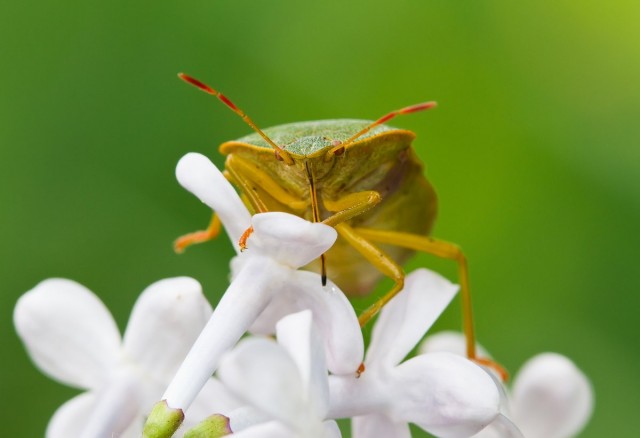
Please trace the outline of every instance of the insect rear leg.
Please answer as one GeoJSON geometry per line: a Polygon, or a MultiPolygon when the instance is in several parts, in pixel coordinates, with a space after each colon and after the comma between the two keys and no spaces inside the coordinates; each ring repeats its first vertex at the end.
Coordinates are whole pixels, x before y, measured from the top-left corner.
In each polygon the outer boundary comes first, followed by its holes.
{"type": "Polygon", "coordinates": [[[364,326],[369,320],[379,312],[382,307],[401,291],[404,286],[404,280],[405,274],[402,268],[385,253],[366,238],[361,235],[353,228],[345,223],[341,223],[335,226],[336,231],[351,245],[381,272],[386,276],[391,278],[395,283],[391,290],[373,304],[359,316],[359,320],[360,326],[364,326]]]}

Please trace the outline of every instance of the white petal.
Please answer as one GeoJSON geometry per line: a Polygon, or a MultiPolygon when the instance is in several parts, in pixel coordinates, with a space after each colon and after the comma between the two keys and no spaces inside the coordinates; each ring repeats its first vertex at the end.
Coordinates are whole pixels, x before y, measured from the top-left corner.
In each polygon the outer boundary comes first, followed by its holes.
{"type": "Polygon", "coordinates": [[[457,292],[458,286],[451,283],[440,275],[425,269],[418,269],[406,277],[404,289],[389,303],[383,308],[373,330],[372,337],[367,353],[365,362],[367,366],[392,366],[398,364],[415,346],[448,305],[457,292]]]}
{"type": "Polygon", "coordinates": [[[288,316],[279,321],[276,328],[278,343],[285,349],[296,364],[299,370],[307,403],[319,419],[324,419],[328,408],[329,397],[328,376],[322,341],[314,326],[311,311],[307,310],[288,316]]]}
{"type": "Polygon", "coordinates": [[[109,385],[99,392],[87,392],[73,398],[61,406],[55,413],[47,426],[46,437],[51,438],[90,437],[103,436],[107,437],[116,436],[123,438],[131,438],[142,435],[142,416],[138,414],[138,407],[136,402],[135,391],[130,391],[131,387],[127,389],[121,383],[127,382],[114,382],[114,385],[109,385]]]}
{"type": "Polygon", "coordinates": [[[252,333],[271,334],[275,332],[275,323],[285,315],[307,309],[312,310],[314,323],[317,327],[324,343],[325,357],[328,369],[334,374],[348,374],[353,375],[363,360],[364,352],[364,343],[361,330],[353,307],[339,288],[329,280],[324,288],[319,275],[308,271],[296,271],[290,273],[287,281],[274,297],[257,322],[252,327],[252,333]]]}
{"type": "MultiPolygon", "coordinates": [[[[139,438],[142,436],[145,418],[140,414],[131,424],[127,429],[115,437],[113,438],[139,438]]],[[[145,413],[145,416],[151,410],[147,411],[140,411],[145,413]]]]}
{"type": "Polygon", "coordinates": [[[477,434],[472,436],[474,438],[524,438],[524,436],[514,423],[507,417],[503,414],[499,414],[491,424],[477,434]]]}
{"type": "Polygon", "coordinates": [[[83,286],[73,281],[64,279],[49,279],[42,282],[19,299],[14,311],[14,324],[32,359],[41,370],[52,377],[69,385],[84,388],[97,388],[104,383],[111,367],[118,356],[121,342],[117,327],[112,317],[104,305],[93,293],[83,286]]]}
{"type": "MultiPolygon", "coordinates": [[[[466,338],[462,333],[453,331],[442,331],[429,336],[419,345],[419,353],[422,354],[437,352],[447,352],[466,357],[466,338]]],[[[491,356],[480,344],[476,343],[476,350],[478,357],[485,358],[491,358],[491,356]]]]}
{"type": "Polygon", "coordinates": [[[321,334],[325,347],[325,356],[328,369],[335,374],[353,374],[362,362],[364,354],[364,342],[361,329],[353,307],[344,294],[333,282],[328,281],[326,286],[322,288],[320,275],[305,271],[298,271],[293,274],[291,286],[289,286],[291,299],[297,301],[299,309],[310,309],[313,314],[313,319],[321,334]]]}
{"type": "Polygon", "coordinates": [[[271,340],[259,338],[250,338],[242,341],[229,353],[222,360],[218,374],[221,381],[239,398],[267,414],[273,418],[297,429],[307,423],[310,418],[307,412],[302,380],[296,365],[284,349],[271,340]]]}
{"type": "Polygon", "coordinates": [[[194,426],[205,419],[213,413],[218,413],[230,417],[230,414],[240,408],[243,404],[234,396],[229,391],[217,378],[210,378],[206,384],[200,392],[193,403],[187,411],[185,415],[185,420],[182,427],[186,430],[194,426]]]}
{"type": "Polygon", "coordinates": [[[274,421],[260,424],[233,433],[233,438],[302,438],[295,434],[290,429],[280,422],[274,421]]]}
{"type": "Polygon", "coordinates": [[[216,212],[225,228],[234,248],[239,251],[237,243],[243,233],[250,225],[250,214],[231,185],[207,157],[197,153],[189,153],[179,160],[176,170],[176,175],[180,184],[216,212]]]}
{"type": "Polygon", "coordinates": [[[186,277],[178,277],[159,281],[149,286],[139,297],[133,309],[124,338],[124,347],[126,354],[155,379],[166,384],[173,376],[212,313],[211,307],[202,293],[201,286],[196,280],[186,277]]]}
{"type": "MultiPolygon", "coordinates": [[[[258,335],[271,335],[275,334],[275,327],[277,322],[289,314],[295,313],[301,310],[296,299],[292,299],[290,288],[286,289],[275,294],[273,298],[269,304],[253,323],[249,330],[251,334],[258,335]]],[[[319,276],[317,281],[320,281],[319,276]]]]}
{"type": "Polygon", "coordinates": [[[83,419],[84,425],[80,437],[86,438],[118,436],[130,427],[135,420],[140,420],[140,404],[143,393],[138,378],[126,369],[122,369],[111,376],[111,380],[96,394],[96,399],[88,416],[83,419]]]}
{"type": "Polygon", "coordinates": [[[58,408],[49,422],[46,432],[46,438],[60,438],[79,437],[86,422],[86,419],[90,413],[96,401],[96,395],[90,391],[79,395],[71,399],[58,408]]]}
{"type": "Polygon", "coordinates": [[[338,425],[335,421],[331,420],[327,420],[322,423],[323,427],[323,432],[322,434],[323,438],[341,438],[342,436],[341,432],[338,425]]]}
{"type": "Polygon", "coordinates": [[[583,428],[589,419],[593,409],[593,390],[586,376],[567,358],[561,355],[553,353],[545,353],[536,356],[528,361],[519,372],[514,382],[512,407],[514,420],[527,438],[561,438],[574,436],[583,428]]]}
{"type": "Polygon", "coordinates": [[[438,437],[469,437],[491,423],[499,412],[500,397],[496,386],[488,373],[465,358],[448,353],[434,353],[415,357],[394,368],[376,368],[366,370],[359,378],[344,376],[330,376],[330,394],[331,398],[329,418],[341,418],[375,414],[386,416],[392,423],[414,423],[438,437]]]}
{"type": "Polygon", "coordinates": [[[384,370],[366,370],[359,378],[355,373],[340,375],[329,375],[330,409],[326,418],[345,418],[372,414],[376,413],[387,414],[389,404],[395,402],[393,398],[397,390],[391,380],[391,376],[384,370]]]}
{"type": "Polygon", "coordinates": [[[394,422],[382,414],[371,414],[369,415],[357,416],[353,418],[351,422],[352,430],[352,438],[376,438],[380,437],[401,438],[411,438],[411,435],[408,423],[404,422],[394,422]]]}
{"type": "Polygon", "coordinates": [[[427,431],[439,437],[469,437],[491,423],[498,414],[500,398],[494,382],[485,371],[464,358],[448,353],[434,353],[414,357],[393,369],[389,383],[390,389],[387,397],[392,401],[389,407],[388,415],[396,421],[403,421],[415,423],[427,431]]]}
{"type": "Polygon", "coordinates": [[[252,406],[245,405],[230,412],[229,416],[231,429],[234,433],[262,423],[272,421],[268,414],[265,413],[252,406]]]}
{"type": "Polygon", "coordinates": [[[243,270],[234,280],[226,291],[208,322],[188,353],[162,397],[172,409],[178,408],[186,411],[198,393],[207,382],[217,368],[221,357],[236,343],[269,302],[274,294],[281,288],[285,279],[281,278],[282,267],[269,259],[260,257],[251,257],[243,270]]]}
{"type": "Polygon", "coordinates": [[[296,269],[305,265],[317,258],[331,247],[337,238],[337,233],[334,228],[320,223],[313,223],[287,213],[277,212],[255,214],[252,219],[253,233],[247,242],[248,250],[262,253],[289,267],[296,269]]]}

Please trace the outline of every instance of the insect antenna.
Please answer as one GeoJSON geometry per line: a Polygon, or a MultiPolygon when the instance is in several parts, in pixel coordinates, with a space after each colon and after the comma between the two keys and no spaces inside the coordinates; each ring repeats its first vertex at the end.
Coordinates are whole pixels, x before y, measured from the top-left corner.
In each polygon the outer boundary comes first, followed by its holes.
{"type": "Polygon", "coordinates": [[[384,123],[392,119],[397,116],[427,110],[435,107],[438,103],[431,101],[413,105],[397,110],[391,112],[381,117],[346,140],[337,145],[328,151],[326,155],[326,159],[330,159],[334,155],[339,155],[344,148],[352,143],[360,137],[368,132],[375,127],[384,123]]]}
{"type": "Polygon", "coordinates": [[[293,164],[293,161],[289,154],[282,148],[276,144],[239,108],[230,100],[225,95],[202,82],[184,73],[179,73],[178,77],[184,81],[211,95],[215,96],[234,112],[238,115],[270,145],[274,148],[277,159],[283,161],[287,164],[293,164]]]}

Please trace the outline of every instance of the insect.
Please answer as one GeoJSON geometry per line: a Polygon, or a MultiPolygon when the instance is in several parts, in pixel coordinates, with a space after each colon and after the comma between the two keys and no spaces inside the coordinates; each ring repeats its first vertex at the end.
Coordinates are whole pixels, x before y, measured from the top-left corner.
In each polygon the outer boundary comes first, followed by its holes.
{"type": "MultiPolygon", "coordinates": [[[[293,123],[260,130],[245,113],[221,93],[196,79],[181,73],[181,79],[209,94],[215,96],[245,121],[256,133],[220,145],[220,152],[226,156],[225,175],[239,190],[245,202],[253,213],[272,211],[288,212],[315,222],[322,222],[335,228],[339,237],[332,248],[307,268],[321,273],[323,285],[328,275],[347,295],[355,296],[367,294],[382,276],[390,277],[396,284],[358,317],[362,327],[390,300],[403,288],[405,273],[400,265],[417,250],[457,262],[462,299],[463,325],[466,338],[466,350],[468,358],[484,362],[476,357],[474,329],[466,258],[458,246],[429,236],[437,213],[437,195],[423,173],[423,166],[411,145],[416,135],[410,131],[390,127],[384,124],[396,116],[431,109],[436,102],[426,102],[393,111],[374,121],[343,119],[293,123]]],[[[212,239],[219,233],[220,223],[215,213],[207,229],[183,236],[176,241],[175,248],[179,253],[190,245],[212,239]]]]}

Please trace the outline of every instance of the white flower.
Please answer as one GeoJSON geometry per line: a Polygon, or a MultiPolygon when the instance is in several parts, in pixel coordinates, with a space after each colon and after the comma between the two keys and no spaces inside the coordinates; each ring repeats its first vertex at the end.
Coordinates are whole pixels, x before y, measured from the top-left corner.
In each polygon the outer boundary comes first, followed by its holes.
{"type": "MultiPolygon", "coordinates": [[[[590,382],[571,360],[557,353],[542,353],[535,356],[525,363],[514,379],[511,394],[507,394],[502,408],[504,416],[509,417],[527,438],[568,438],[576,435],[583,429],[590,417],[593,409],[594,397],[590,382]]],[[[458,333],[444,332],[427,338],[421,347],[421,351],[426,352],[459,350],[464,344],[464,336],[458,333]]],[[[475,436],[479,438],[489,438],[509,436],[500,425],[493,425],[475,436]]]]}
{"type": "Polygon", "coordinates": [[[158,397],[211,313],[210,306],[202,294],[200,284],[193,279],[183,277],[163,280],[152,284],[141,294],[134,307],[123,340],[111,315],[103,304],[91,291],[74,281],[63,279],[47,279],[19,299],[14,312],[14,321],[17,331],[33,360],[42,371],[59,382],[88,391],[64,403],[56,412],[47,427],[47,437],[53,438],[139,436],[142,429],[143,418],[158,397]]]}
{"type": "Polygon", "coordinates": [[[404,290],[384,307],[374,328],[370,345],[366,355],[364,372],[359,378],[344,376],[330,376],[331,404],[329,418],[355,417],[352,422],[354,438],[363,438],[384,436],[401,438],[410,436],[408,423],[414,423],[432,434],[442,437],[469,437],[493,421],[498,414],[499,404],[499,394],[493,381],[482,369],[466,359],[449,353],[439,353],[420,355],[400,363],[415,346],[449,303],[457,291],[457,287],[433,272],[421,268],[407,276],[404,290]]]}
{"type": "Polygon", "coordinates": [[[234,413],[230,413],[231,429],[238,438],[254,437],[269,438],[303,437],[308,438],[328,438],[342,436],[334,420],[325,421],[329,400],[328,376],[322,341],[313,324],[311,311],[306,310],[283,318],[277,325],[277,342],[264,338],[251,338],[244,340],[233,350],[224,357],[218,372],[219,379],[240,399],[244,401],[258,414],[254,425],[247,425],[246,417],[237,422],[234,413]]]}
{"type": "Polygon", "coordinates": [[[218,214],[232,241],[236,242],[248,227],[252,226],[253,232],[247,241],[247,250],[239,254],[234,263],[234,278],[215,310],[212,316],[163,396],[170,408],[185,410],[189,406],[202,386],[217,368],[222,355],[229,350],[261,315],[256,331],[273,333],[275,321],[285,313],[310,308],[323,336],[329,370],[335,373],[355,372],[359,365],[364,347],[356,315],[348,300],[331,281],[323,288],[319,274],[297,270],[328,250],[338,236],[334,229],[320,223],[311,223],[287,213],[262,213],[251,218],[239,197],[217,168],[203,155],[192,153],[182,158],[178,164],[176,172],[179,182],[201,199],[218,214]]]}

